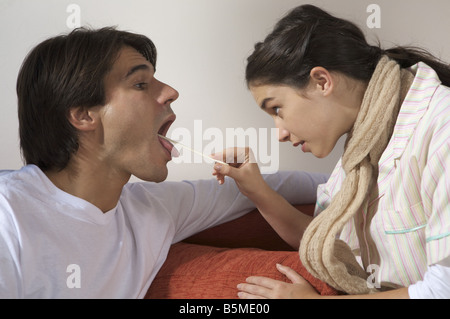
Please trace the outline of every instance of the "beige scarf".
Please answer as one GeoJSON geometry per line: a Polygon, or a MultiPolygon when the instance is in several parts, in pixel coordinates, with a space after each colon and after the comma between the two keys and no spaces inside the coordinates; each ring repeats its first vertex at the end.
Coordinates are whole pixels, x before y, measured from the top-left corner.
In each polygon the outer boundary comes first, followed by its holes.
{"type": "MultiPolygon", "coordinates": [[[[376,189],[376,182],[378,174],[378,162],[390,139],[401,104],[414,78],[411,72],[400,68],[398,64],[384,55],[380,60],[369,83],[362,102],[361,108],[353,128],[347,139],[342,160],[342,165],[346,175],[340,190],[332,200],[328,208],[316,217],[311,223],[303,235],[300,247],[300,257],[303,264],[311,274],[340,291],[350,294],[361,294],[374,292],[367,283],[369,275],[358,263],[349,246],[342,241],[336,239],[345,224],[358,214],[367,210],[369,197],[376,189]]],[[[360,245],[362,250],[364,245],[360,245]]]]}

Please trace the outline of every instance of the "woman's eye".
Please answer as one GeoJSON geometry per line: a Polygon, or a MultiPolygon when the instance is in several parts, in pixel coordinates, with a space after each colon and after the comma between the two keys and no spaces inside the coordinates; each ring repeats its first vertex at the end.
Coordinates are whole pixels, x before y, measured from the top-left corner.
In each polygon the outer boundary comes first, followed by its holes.
{"type": "Polygon", "coordinates": [[[275,115],[278,115],[279,113],[280,107],[273,107],[273,111],[275,115]]]}

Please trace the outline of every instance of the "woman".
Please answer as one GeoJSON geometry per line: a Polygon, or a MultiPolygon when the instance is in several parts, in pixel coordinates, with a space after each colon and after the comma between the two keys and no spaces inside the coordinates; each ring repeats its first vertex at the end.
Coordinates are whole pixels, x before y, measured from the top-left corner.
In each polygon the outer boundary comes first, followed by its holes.
{"type": "MultiPolygon", "coordinates": [[[[243,193],[253,200],[265,218],[286,241],[299,250],[302,263],[315,276],[347,295],[339,297],[423,298],[450,297],[450,129],[450,67],[420,49],[399,47],[386,50],[368,44],[361,30],[351,22],[334,17],[311,4],[296,8],[280,21],[262,43],[258,43],[248,60],[246,80],[257,104],[272,116],[279,131],[279,141],[290,141],[293,145],[320,158],[328,156],[342,135],[348,134],[343,155],[326,185],[319,186],[315,219],[300,214],[262,181],[257,165],[248,162],[238,167],[216,165],[214,173],[222,184],[226,175],[234,178],[243,193]]],[[[277,264],[278,269],[294,283],[288,284],[262,277],[251,277],[238,286],[240,298],[308,298],[319,297],[312,287],[291,269],[277,264]]]]}

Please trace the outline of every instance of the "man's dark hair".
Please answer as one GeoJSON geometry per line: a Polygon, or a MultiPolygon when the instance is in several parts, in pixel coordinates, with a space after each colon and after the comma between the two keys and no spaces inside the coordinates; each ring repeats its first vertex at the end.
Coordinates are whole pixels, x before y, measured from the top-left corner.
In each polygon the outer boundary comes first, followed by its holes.
{"type": "Polygon", "coordinates": [[[61,170],[66,167],[72,155],[78,150],[79,144],[77,131],[71,124],[68,119],[69,110],[74,107],[83,107],[87,108],[106,104],[104,81],[105,77],[112,67],[121,49],[127,45],[139,51],[156,69],[156,48],[152,41],[143,35],[116,30],[113,26],[96,30],[80,28],[74,30],[68,34],[54,37],[46,40],[35,47],[28,55],[24,61],[18,76],[17,87],[20,145],[25,164],[35,164],[44,171],[52,169],[61,170]]]}

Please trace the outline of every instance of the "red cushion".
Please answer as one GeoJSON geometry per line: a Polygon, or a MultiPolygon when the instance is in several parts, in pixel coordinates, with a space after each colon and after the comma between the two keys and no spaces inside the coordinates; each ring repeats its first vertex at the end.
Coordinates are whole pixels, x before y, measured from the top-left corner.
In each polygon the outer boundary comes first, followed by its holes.
{"type": "Polygon", "coordinates": [[[238,291],[236,287],[239,283],[243,283],[247,277],[257,275],[289,282],[289,280],[276,269],[276,262],[288,266],[294,269],[314,286],[318,292],[324,295],[334,295],[338,293],[326,284],[311,276],[302,265],[297,251],[269,251],[252,248],[229,249],[185,243],[181,242],[172,246],[168,256],[167,260],[154,280],[145,298],[166,299],[236,299],[238,291]]]}
{"type": "MultiPolygon", "coordinates": [[[[251,212],[237,219],[214,227],[203,231],[183,241],[189,243],[209,246],[233,248],[259,248],[267,250],[293,250],[272,228],[256,209],[251,212]]],[[[297,205],[296,208],[303,213],[312,216],[314,211],[314,203],[307,205],[297,205]]]]}

